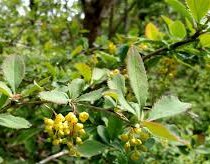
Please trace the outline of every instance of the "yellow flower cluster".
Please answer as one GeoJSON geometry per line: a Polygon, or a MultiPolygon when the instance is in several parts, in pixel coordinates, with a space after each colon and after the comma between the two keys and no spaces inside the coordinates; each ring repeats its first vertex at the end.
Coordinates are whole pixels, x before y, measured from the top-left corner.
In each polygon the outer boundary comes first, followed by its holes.
{"type": "Polygon", "coordinates": [[[109,53],[114,54],[115,54],[117,50],[116,45],[112,42],[111,41],[108,45],[108,47],[109,53]]]}
{"type": "Polygon", "coordinates": [[[47,132],[52,140],[52,144],[55,145],[65,144],[69,147],[70,151],[70,155],[76,156],[80,155],[79,154],[74,147],[74,145],[78,144],[82,144],[83,142],[81,138],[82,137],[84,136],[86,132],[85,132],[83,124],[81,124],[88,120],[89,116],[90,115],[86,112],[83,112],[79,114],[79,119],[82,123],[79,123],[78,120],[77,116],[72,112],[69,112],[65,117],[61,114],[58,114],[56,115],[54,120],[48,118],[44,118],[45,128],[45,132],[47,132]]]}
{"type": "Polygon", "coordinates": [[[124,142],[124,149],[127,151],[131,151],[131,157],[130,155],[131,160],[138,160],[140,157],[140,150],[146,151],[147,148],[143,145],[142,146],[142,142],[146,141],[149,137],[150,137],[148,133],[142,130],[139,126],[139,124],[136,125],[138,126],[130,128],[128,132],[121,135],[118,137],[124,142]]]}
{"type": "Polygon", "coordinates": [[[116,75],[120,74],[120,70],[119,69],[115,69],[115,70],[110,71],[109,75],[111,76],[109,77],[112,77],[116,75]]]}

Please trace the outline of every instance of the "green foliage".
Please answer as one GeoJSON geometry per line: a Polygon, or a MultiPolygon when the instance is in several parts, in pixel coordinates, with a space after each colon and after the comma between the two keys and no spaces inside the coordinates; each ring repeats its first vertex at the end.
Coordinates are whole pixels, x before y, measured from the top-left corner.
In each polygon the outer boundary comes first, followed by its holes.
{"type": "Polygon", "coordinates": [[[179,139],[165,127],[161,124],[153,122],[149,122],[145,121],[144,120],[143,125],[149,129],[149,131],[152,131],[150,132],[159,137],[160,137],[164,138],[170,141],[179,141],[179,139]]]}
{"type": "Polygon", "coordinates": [[[3,82],[0,82],[0,92],[5,95],[11,97],[12,97],[12,92],[8,86],[3,82]]]}
{"type": "Polygon", "coordinates": [[[191,11],[192,15],[197,22],[199,23],[204,16],[206,15],[210,8],[210,1],[208,0],[186,0],[186,2],[188,6],[190,11],[191,11]]]}
{"type": "Polygon", "coordinates": [[[108,163],[112,164],[137,163],[169,163],[173,164],[198,163],[209,163],[210,159],[210,128],[209,124],[210,92],[209,73],[210,69],[209,22],[208,16],[210,0],[146,0],[112,1],[108,4],[95,3],[91,0],[87,3],[76,1],[71,6],[70,1],[30,1],[28,5],[25,1],[0,1],[0,12],[2,16],[0,20],[0,47],[2,70],[0,77],[0,123],[1,127],[0,136],[0,163],[75,163],[108,163]],[[97,14],[91,16],[87,15],[95,12],[97,8],[97,14]]]}
{"type": "Polygon", "coordinates": [[[67,94],[63,93],[65,92],[53,91],[43,91],[42,93],[41,91],[39,95],[41,99],[51,102],[58,104],[67,104],[68,102],[68,98],[67,94]]]}
{"type": "Polygon", "coordinates": [[[160,100],[156,102],[152,108],[150,113],[149,114],[148,120],[151,120],[149,121],[155,120],[166,117],[171,116],[182,113],[191,108],[191,104],[187,103],[184,103],[180,101],[177,97],[171,96],[163,96],[160,100]]]}
{"type": "Polygon", "coordinates": [[[172,23],[170,23],[169,28],[169,30],[172,36],[176,38],[181,39],[185,38],[186,34],[186,30],[184,24],[180,21],[175,21],[172,23]]]}
{"type": "Polygon", "coordinates": [[[9,114],[0,114],[0,125],[3,126],[16,129],[29,128],[31,125],[28,121],[22,118],[13,116],[9,114]]]}
{"type": "Polygon", "coordinates": [[[23,60],[20,56],[12,55],[8,57],[4,60],[3,66],[2,64],[2,68],[4,75],[5,79],[7,80],[11,87],[14,93],[16,93],[16,90],[17,88],[20,84],[24,77],[25,73],[25,65],[23,60]]]}
{"type": "Polygon", "coordinates": [[[78,149],[80,152],[82,156],[86,157],[90,157],[101,153],[106,149],[106,145],[102,144],[99,142],[92,140],[88,140],[86,141],[82,144],[82,145],[78,147],[78,149]]]}
{"type": "Polygon", "coordinates": [[[127,66],[128,74],[131,86],[139,104],[142,108],[146,103],[146,102],[148,94],[148,86],[147,77],[143,62],[136,48],[135,47],[131,47],[128,52],[127,56],[128,56],[127,62],[127,66]]]}

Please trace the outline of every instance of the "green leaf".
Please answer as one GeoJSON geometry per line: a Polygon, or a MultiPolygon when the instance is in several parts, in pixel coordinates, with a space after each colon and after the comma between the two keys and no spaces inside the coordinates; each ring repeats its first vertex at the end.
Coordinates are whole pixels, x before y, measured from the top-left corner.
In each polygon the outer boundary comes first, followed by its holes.
{"type": "Polygon", "coordinates": [[[123,132],[122,131],[123,122],[119,119],[115,117],[110,116],[108,120],[108,124],[107,129],[110,139],[113,140],[118,137],[119,134],[123,132]]]}
{"type": "Polygon", "coordinates": [[[172,36],[177,37],[175,38],[183,39],[186,35],[186,30],[184,24],[180,21],[175,21],[169,25],[169,30],[172,36]]]}
{"type": "Polygon", "coordinates": [[[97,100],[101,98],[102,96],[102,95],[104,88],[100,88],[100,89],[93,91],[90,92],[82,95],[78,98],[78,101],[88,101],[92,102],[97,100]]]}
{"type": "Polygon", "coordinates": [[[8,99],[8,96],[4,95],[5,94],[0,94],[0,109],[3,107],[8,99]]]}
{"type": "Polygon", "coordinates": [[[174,22],[174,21],[169,18],[166,16],[163,15],[161,16],[163,20],[164,20],[168,27],[174,22]]]}
{"type": "Polygon", "coordinates": [[[201,35],[199,38],[200,42],[203,48],[204,47],[210,48],[210,33],[208,33],[201,35]]]}
{"type": "Polygon", "coordinates": [[[141,57],[137,50],[133,45],[129,50],[127,56],[127,65],[128,75],[130,82],[131,87],[140,106],[143,107],[145,104],[147,99],[148,93],[148,84],[147,77],[143,62],[141,57]]]}
{"type": "Polygon", "coordinates": [[[97,141],[93,140],[86,140],[83,144],[77,147],[78,151],[82,154],[80,155],[86,157],[91,157],[102,153],[107,147],[107,146],[97,141]]]}
{"type": "Polygon", "coordinates": [[[189,103],[185,103],[180,101],[177,97],[173,96],[163,96],[160,100],[155,103],[149,114],[149,116],[148,120],[156,120],[162,118],[176,115],[181,113],[184,112],[191,107],[191,104],[189,103]]]}
{"type": "Polygon", "coordinates": [[[32,125],[25,119],[20,117],[16,117],[9,114],[0,114],[0,125],[3,126],[10,128],[19,129],[26,128],[28,128],[32,125]]]}
{"type": "Polygon", "coordinates": [[[76,98],[80,95],[84,88],[85,84],[84,80],[82,79],[75,79],[73,80],[72,80],[70,84],[68,86],[70,97],[71,99],[75,99],[76,98]]]}
{"type": "Polygon", "coordinates": [[[19,85],[23,79],[25,74],[25,68],[24,59],[23,61],[22,57],[15,55],[10,55],[12,56],[8,56],[4,61],[2,67],[5,79],[7,80],[11,87],[14,93],[16,92],[16,89],[19,85]]]}
{"type": "Polygon", "coordinates": [[[147,127],[152,134],[158,137],[164,138],[169,140],[172,141],[179,141],[179,138],[169,131],[166,127],[161,124],[153,122],[151,122],[143,121],[142,124],[143,122],[143,126],[147,127]]]}
{"type": "Polygon", "coordinates": [[[117,90],[110,90],[112,89],[108,90],[104,92],[103,91],[103,96],[108,96],[116,100],[118,100],[118,95],[117,90]]]}
{"type": "Polygon", "coordinates": [[[176,11],[180,14],[185,18],[186,17],[188,19],[192,22],[192,17],[189,12],[188,12],[186,7],[178,0],[165,0],[166,2],[167,3],[176,11]]]}
{"type": "Polygon", "coordinates": [[[40,98],[47,101],[58,104],[67,104],[69,100],[69,99],[66,93],[58,91],[42,91],[44,92],[40,92],[39,95],[40,98]]]}
{"type": "Polygon", "coordinates": [[[10,89],[5,83],[0,81],[0,93],[1,93],[9,97],[13,97],[11,96],[13,95],[11,90],[10,89]]]}
{"type": "Polygon", "coordinates": [[[110,89],[115,90],[116,90],[124,95],[126,91],[125,84],[125,79],[123,75],[119,74],[116,75],[110,79],[108,81],[108,85],[110,89]]]}
{"type": "Polygon", "coordinates": [[[92,72],[92,75],[91,84],[97,84],[102,82],[106,80],[107,78],[107,70],[106,69],[94,68],[92,72]]]}
{"type": "Polygon", "coordinates": [[[100,137],[102,140],[104,142],[108,144],[109,144],[109,139],[107,130],[105,126],[101,125],[97,126],[97,132],[100,137]]]}
{"type": "Polygon", "coordinates": [[[87,64],[83,63],[79,63],[75,64],[75,67],[84,78],[85,81],[89,82],[91,80],[91,76],[92,74],[91,69],[87,64]]]}
{"type": "Polygon", "coordinates": [[[197,22],[201,22],[199,21],[207,14],[209,9],[210,9],[210,0],[186,0],[187,5],[189,8],[192,14],[192,15],[197,22]]]}
{"type": "Polygon", "coordinates": [[[124,76],[123,76],[119,74],[117,75],[116,75],[110,79],[109,79],[107,83],[108,83],[108,87],[113,90],[117,90],[116,91],[118,95],[118,100],[120,104],[125,111],[128,111],[133,114],[136,114],[134,110],[126,100],[124,96],[125,92],[125,80],[124,76]]]}

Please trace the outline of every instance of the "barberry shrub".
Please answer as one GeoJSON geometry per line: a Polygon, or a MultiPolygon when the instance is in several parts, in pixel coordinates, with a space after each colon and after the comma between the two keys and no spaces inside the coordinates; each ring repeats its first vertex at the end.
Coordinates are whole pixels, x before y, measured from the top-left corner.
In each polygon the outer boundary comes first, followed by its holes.
{"type": "MultiPolygon", "coordinates": [[[[167,27],[167,32],[162,32],[151,22],[146,25],[145,32],[145,38],[127,38],[127,45],[116,45],[110,41],[106,48],[106,52],[101,51],[93,54],[86,62],[77,62],[75,63],[71,79],[66,81],[60,85],[56,82],[50,86],[44,85],[50,82],[50,78],[43,75],[45,78],[37,82],[34,79],[34,84],[27,85],[23,83],[27,76],[31,76],[27,72],[29,66],[25,64],[23,56],[17,55],[10,55],[4,59],[2,66],[2,70],[4,78],[0,83],[0,125],[8,128],[19,129],[27,129],[25,134],[20,137],[21,142],[29,137],[39,133],[42,137],[40,143],[48,145],[53,151],[58,150],[62,153],[78,160],[100,158],[100,162],[107,157],[114,157],[114,163],[133,163],[142,161],[144,157],[156,144],[169,142],[174,145],[180,145],[190,148],[190,143],[186,137],[182,136],[168,124],[162,122],[163,119],[183,113],[188,113],[192,106],[190,103],[180,101],[177,96],[168,94],[162,96],[151,105],[151,101],[150,96],[157,93],[150,92],[148,79],[145,66],[149,67],[155,58],[165,53],[168,57],[164,62],[168,69],[162,69],[157,73],[167,75],[173,80],[176,76],[178,67],[172,59],[177,59],[176,55],[182,50],[190,51],[189,46],[194,50],[202,48],[204,53],[208,53],[210,37],[208,20],[209,0],[186,0],[186,6],[175,0],[165,0],[177,11],[186,18],[185,24],[179,20],[173,20],[165,16],[161,16],[167,27]],[[41,111],[36,118],[30,124],[30,119],[27,120],[23,117],[17,116],[16,111],[25,107],[36,107],[35,109],[41,111]],[[184,46],[192,42],[196,42],[200,47],[193,47],[194,45],[184,46]],[[122,67],[116,68],[119,63],[121,63],[122,67]],[[121,56],[115,56],[118,52],[121,56]],[[167,55],[172,52],[174,55],[167,55]],[[101,68],[107,64],[109,66],[101,68]],[[38,127],[34,126],[38,123],[38,127]],[[160,45],[164,47],[158,47],[160,45]]],[[[65,71],[56,72],[52,65],[46,64],[53,74],[66,73],[65,71]]],[[[82,51],[81,47],[77,47],[72,56],[82,51]]],[[[45,163],[45,159],[39,163],[45,163]]]]}

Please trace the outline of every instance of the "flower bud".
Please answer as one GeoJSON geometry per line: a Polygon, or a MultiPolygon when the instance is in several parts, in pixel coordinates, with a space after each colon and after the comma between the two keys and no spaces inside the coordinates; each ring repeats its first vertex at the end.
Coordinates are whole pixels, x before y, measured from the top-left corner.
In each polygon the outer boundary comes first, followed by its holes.
{"type": "Polygon", "coordinates": [[[78,144],[82,144],[83,143],[81,138],[80,137],[76,137],[76,143],[78,144]]]}
{"type": "Polygon", "coordinates": [[[127,152],[130,148],[130,143],[128,142],[126,142],[124,146],[124,148],[127,152]]]}
{"type": "Polygon", "coordinates": [[[82,129],[78,131],[79,135],[83,136],[83,135],[87,134],[86,133],[84,129],[82,129]]]}
{"type": "Polygon", "coordinates": [[[121,136],[120,134],[120,139],[125,142],[128,141],[129,137],[127,134],[122,134],[121,136]]]}
{"type": "Polygon", "coordinates": [[[140,134],[141,132],[141,128],[134,128],[134,132],[137,134],[140,134]]]}
{"type": "Polygon", "coordinates": [[[133,161],[139,160],[140,156],[140,155],[139,151],[135,151],[131,154],[131,158],[130,156],[131,160],[135,160],[133,161]]]}
{"type": "Polygon", "coordinates": [[[131,138],[133,139],[130,139],[130,145],[133,146],[137,145],[136,139],[135,138],[131,138]]]}
{"type": "Polygon", "coordinates": [[[74,127],[75,132],[76,131],[80,131],[79,130],[83,129],[83,127],[84,127],[82,123],[77,123],[74,127]]]}
{"type": "Polygon", "coordinates": [[[53,126],[54,122],[52,119],[44,118],[44,123],[47,125],[53,126]]]}
{"type": "Polygon", "coordinates": [[[54,145],[59,145],[60,143],[60,139],[54,139],[52,143],[54,145]]]}
{"type": "Polygon", "coordinates": [[[79,119],[81,122],[85,122],[89,117],[89,114],[87,112],[83,112],[79,114],[79,119]]]}

